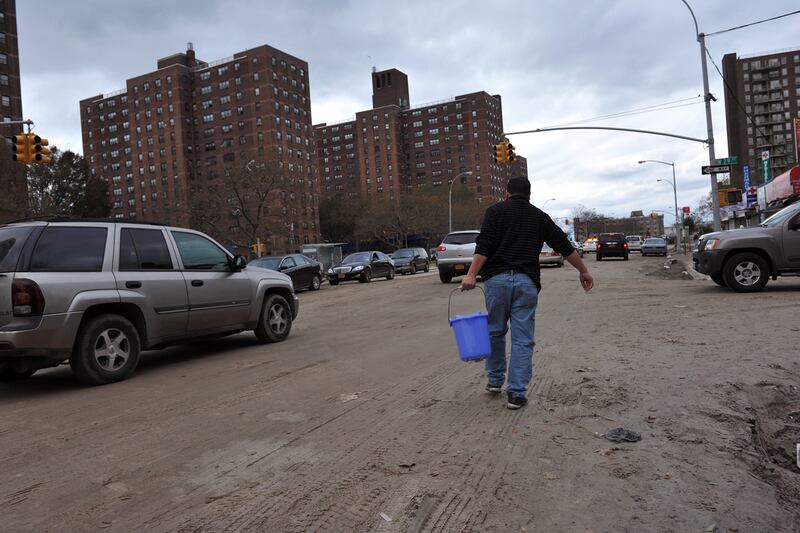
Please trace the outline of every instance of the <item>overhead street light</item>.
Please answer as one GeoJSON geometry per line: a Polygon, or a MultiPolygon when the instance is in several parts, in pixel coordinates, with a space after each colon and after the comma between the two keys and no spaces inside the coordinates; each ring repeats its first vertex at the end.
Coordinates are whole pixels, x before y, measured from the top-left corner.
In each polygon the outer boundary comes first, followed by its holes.
{"type": "Polygon", "coordinates": [[[452,232],[452,188],[454,183],[462,176],[472,175],[472,171],[467,171],[459,174],[454,177],[450,182],[448,195],[449,211],[449,232],[452,232]]]}
{"type": "Polygon", "coordinates": [[[545,207],[549,201],[554,201],[557,199],[553,198],[552,198],[545,200],[541,208],[543,211],[545,207]]]}
{"type": "Polygon", "coordinates": [[[675,172],[675,162],[668,162],[657,160],[639,160],[638,164],[653,163],[657,163],[670,166],[672,167],[672,172],[673,176],[672,181],[666,178],[662,179],[657,179],[658,182],[666,182],[672,184],[674,196],[675,222],[675,226],[676,250],[678,249],[679,229],[678,207],[677,198],[677,192],[675,172]]]}

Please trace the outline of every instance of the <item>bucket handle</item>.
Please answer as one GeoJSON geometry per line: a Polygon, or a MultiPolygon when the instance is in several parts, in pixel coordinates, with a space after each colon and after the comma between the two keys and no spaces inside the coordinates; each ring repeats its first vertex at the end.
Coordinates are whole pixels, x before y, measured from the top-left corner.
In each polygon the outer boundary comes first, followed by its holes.
{"type": "MultiPolygon", "coordinates": [[[[448,300],[448,323],[450,322],[451,312],[451,306],[452,296],[456,291],[465,292],[460,289],[460,287],[457,287],[450,292],[448,300]]],[[[475,289],[476,288],[479,289],[484,295],[484,301],[485,299],[485,292],[482,287],[476,285],[475,289]]]]}

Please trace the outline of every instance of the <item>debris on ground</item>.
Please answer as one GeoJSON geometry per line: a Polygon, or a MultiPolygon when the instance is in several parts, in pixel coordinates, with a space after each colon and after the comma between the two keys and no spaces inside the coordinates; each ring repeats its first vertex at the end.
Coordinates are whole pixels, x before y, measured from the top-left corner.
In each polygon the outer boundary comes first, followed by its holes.
{"type": "Polygon", "coordinates": [[[386,514],[382,512],[381,511],[380,516],[384,521],[388,522],[392,522],[392,518],[391,518],[386,514]]]}
{"type": "Polygon", "coordinates": [[[641,434],[637,432],[619,427],[608,431],[604,436],[607,440],[614,442],[637,442],[641,440],[641,434]]]}

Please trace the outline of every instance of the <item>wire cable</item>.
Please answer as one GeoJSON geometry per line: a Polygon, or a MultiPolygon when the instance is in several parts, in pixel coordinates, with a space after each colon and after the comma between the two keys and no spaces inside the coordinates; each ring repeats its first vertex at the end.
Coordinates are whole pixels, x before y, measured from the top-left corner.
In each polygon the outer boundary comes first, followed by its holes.
{"type": "Polygon", "coordinates": [[[610,119],[619,118],[640,114],[653,112],[702,103],[702,100],[692,102],[690,101],[703,98],[699,95],[694,97],[681,99],[633,109],[609,114],[592,117],[555,125],[549,127],[559,127],[610,119]],[[690,102],[688,104],[684,102],[690,102]]]}
{"type": "Polygon", "coordinates": [[[738,26],[710,33],[704,34],[707,36],[711,36],[720,34],[736,30],[779,19],[800,13],[800,9],[795,11],[769,18],[738,26]]]}

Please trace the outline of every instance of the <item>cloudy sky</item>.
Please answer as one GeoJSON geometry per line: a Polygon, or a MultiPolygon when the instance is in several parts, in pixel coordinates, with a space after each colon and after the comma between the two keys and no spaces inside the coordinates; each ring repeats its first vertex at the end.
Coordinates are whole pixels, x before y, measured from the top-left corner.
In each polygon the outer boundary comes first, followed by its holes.
{"type": "MultiPolygon", "coordinates": [[[[262,0],[140,0],[17,1],[24,115],[35,121],[37,130],[61,148],[82,152],[78,102],[83,98],[124,88],[126,79],[155,69],[156,59],[184,50],[191,40],[199,58],[210,61],[265,42],[309,62],[313,119],[315,123],[348,119],[371,106],[370,69],[398,68],[409,75],[412,106],[480,90],[502,95],[505,131],[511,132],[561,124],[671,102],[683,107],[586,124],[665,131],[698,138],[707,137],[702,94],[700,55],[690,14],[681,0],[534,0],[527,1],[405,0],[299,0],[291,3],[262,0]]],[[[672,186],[655,180],[671,176],[670,166],[637,163],[641,158],[676,162],[679,205],[695,206],[711,185],[699,170],[707,161],[707,148],[700,143],[628,133],[571,131],[529,134],[511,138],[519,154],[527,156],[535,204],[555,197],[546,207],[552,216],[567,216],[578,203],[607,214],[626,215],[633,209],[672,211],[672,186]]],[[[734,52],[741,55],[800,47],[800,15],[707,38],[708,49],[720,68],[723,54],[734,52]]],[[[797,0],[691,0],[702,32],[709,33],[796,10],[797,0]]],[[[717,157],[727,156],[722,79],[709,63],[711,90],[719,99],[713,106],[717,157]]]]}

